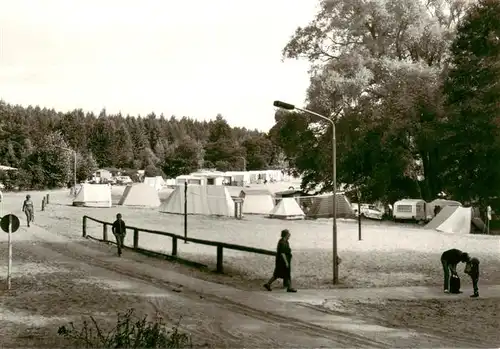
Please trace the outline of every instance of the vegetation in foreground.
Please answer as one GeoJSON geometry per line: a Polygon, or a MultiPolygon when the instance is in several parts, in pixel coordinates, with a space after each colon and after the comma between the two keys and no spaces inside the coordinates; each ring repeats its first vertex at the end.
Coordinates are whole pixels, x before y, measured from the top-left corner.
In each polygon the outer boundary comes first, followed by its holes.
{"type": "Polygon", "coordinates": [[[136,315],[134,309],[130,309],[123,313],[118,313],[116,325],[109,331],[105,331],[103,327],[94,317],[90,316],[88,320],[84,320],[81,328],[76,327],[73,322],[59,327],[58,334],[70,342],[74,347],[85,348],[122,348],[126,349],[131,348],[192,348],[191,338],[188,334],[182,333],[178,329],[180,321],[173,327],[171,331],[168,331],[166,325],[161,317],[157,315],[154,321],[149,321],[147,315],[141,318],[136,315]]]}

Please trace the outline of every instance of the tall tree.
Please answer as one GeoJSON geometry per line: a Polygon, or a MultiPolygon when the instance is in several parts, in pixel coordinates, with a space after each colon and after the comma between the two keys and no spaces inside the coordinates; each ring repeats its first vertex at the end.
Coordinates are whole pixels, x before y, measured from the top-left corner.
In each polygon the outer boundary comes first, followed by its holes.
{"type": "MultiPolygon", "coordinates": [[[[315,19],[306,28],[298,28],[283,52],[286,58],[307,57],[312,63],[311,83],[307,93],[308,108],[331,118],[337,123],[338,162],[348,164],[357,164],[355,172],[345,166],[339,167],[339,176],[345,184],[357,184],[373,188],[380,181],[380,187],[399,192],[400,180],[414,182],[423,176],[432,190],[427,192],[431,197],[439,190],[438,157],[435,150],[438,146],[432,137],[442,115],[439,83],[444,60],[458,20],[462,17],[466,1],[456,0],[444,1],[384,0],[349,0],[331,1],[323,0],[315,19]],[[375,175],[367,161],[361,160],[369,157],[372,150],[364,143],[355,139],[371,139],[371,134],[381,132],[385,146],[383,153],[393,150],[391,156],[397,159],[397,172],[391,165],[382,163],[377,165],[380,173],[385,173],[392,181],[375,175]],[[355,138],[346,126],[352,123],[357,124],[355,138]],[[388,189],[384,183],[389,183],[388,189]]],[[[331,127],[324,120],[308,117],[308,121],[298,132],[313,129],[317,142],[309,145],[316,147],[323,166],[319,167],[321,174],[313,175],[310,168],[296,168],[302,173],[307,173],[304,184],[314,187],[319,184],[326,190],[332,189],[329,172],[331,167],[331,151],[320,151],[331,147],[331,127]]],[[[300,157],[304,154],[288,152],[288,157],[300,157]]]]}
{"type": "Polygon", "coordinates": [[[496,0],[481,0],[471,8],[458,28],[457,35],[451,49],[452,55],[449,73],[444,87],[449,111],[445,126],[445,142],[443,146],[446,150],[444,157],[446,168],[445,176],[447,191],[456,198],[466,202],[477,201],[484,208],[490,198],[500,197],[500,166],[496,161],[500,156],[500,3],[496,0]]]}

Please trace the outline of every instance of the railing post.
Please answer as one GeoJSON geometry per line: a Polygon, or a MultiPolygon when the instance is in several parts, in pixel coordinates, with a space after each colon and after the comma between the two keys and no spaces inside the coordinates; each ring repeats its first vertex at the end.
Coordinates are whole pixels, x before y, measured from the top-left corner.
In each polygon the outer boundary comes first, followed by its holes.
{"type": "Polygon", "coordinates": [[[108,240],[108,231],[107,227],[108,228],[106,223],[104,223],[103,226],[103,241],[107,242],[108,240]]]}
{"type": "Polygon", "coordinates": [[[82,225],[82,235],[85,239],[87,235],[86,230],[86,225],[87,217],[85,216],[83,216],[82,225]]]}
{"type": "Polygon", "coordinates": [[[223,247],[220,245],[218,245],[217,248],[217,262],[216,271],[219,273],[223,273],[223,247]]]}
{"type": "Polygon", "coordinates": [[[134,229],[133,238],[133,248],[136,249],[140,246],[138,246],[139,238],[139,231],[136,227],[136,229],[134,229]]]}
{"type": "Polygon", "coordinates": [[[172,239],[172,256],[177,256],[178,250],[177,243],[177,239],[178,238],[174,237],[172,239]]]}
{"type": "Polygon", "coordinates": [[[46,203],[48,206],[49,202],[49,194],[46,194],[46,203]]]}
{"type": "Polygon", "coordinates": [[[45,198],[44,196],[42,200],[41,211],[43,211],[45,210],[45,198]]]}

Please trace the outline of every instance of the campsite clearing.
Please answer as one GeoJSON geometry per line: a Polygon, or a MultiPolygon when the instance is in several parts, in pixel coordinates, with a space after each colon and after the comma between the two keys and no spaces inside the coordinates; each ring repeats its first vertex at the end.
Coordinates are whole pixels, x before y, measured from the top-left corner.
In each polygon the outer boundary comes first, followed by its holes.
{"type": "MultiPolygon", "coordinates": [[[[401,225],[389,225],[382,222],[362,222],[362,240],[358,242],[358,233],[356,221],[338,219],[338,236],[339,256],[343,259],[340,268],[340,287],[368,287],[424,285],[442,285],[442,269],[439,261],[440,255],[444,250],[455,247],[467,251],[481,260],[481,284],[500,284],[500,260],[499,255],[500,237],[496,236],[452,234],[401,225]]],[[[332,284],[331,219],[286,221],[253,215],[246,215],[242,221],[229,217],[213,217],[198,215],[188,215],[188,236],[266,249],[274,251],[281,229],[288,228],[292,232],[291,245],[293,252],[293,277],[298,288],[331,288],[332,284]]],[[[53,192],[51,196],[51,203],[43,214],[38,214],[36,224],[62,235],[78,239],[81,235],[81,221],[84,214],[105,221],[112,222],[119,211],[128,225],[175,233],[182,236],[184,224],[182,215],[159,213],[157,209],[145,209],[119,206],[110,208],[90,208],[70,206],[70,200],[66,194],[53,192]]],[[[200,277],[210,279],[215,277],[221,282],[248,289],[260,289],[263,281],[272,273],[274,262],[273,257],[252,254],[244,252],[224,250],[224,266],[226,275],[220,276],[199,272],[200,277]]],[[[206,264],[212,269],[216,267],[216,248],[192,243],[178,243],[179,257],[206,264]]],[[[171,252],[171,238],[141,233],[139,239],[139,247],[166,253],[171,252]]],[[[102,225],[89,221],[87,234],[102,238],[102,225]]],[[[471,287],[469,277],[462,278],[463,288],[471,287]]],[[[126,236],[126,245],[132,246],[132,233],[126,236]]],[[[31,194],[36,201],[37,193],[31,194]]],[[[194,272],[191,267],[186,272],[194,272]]]]}

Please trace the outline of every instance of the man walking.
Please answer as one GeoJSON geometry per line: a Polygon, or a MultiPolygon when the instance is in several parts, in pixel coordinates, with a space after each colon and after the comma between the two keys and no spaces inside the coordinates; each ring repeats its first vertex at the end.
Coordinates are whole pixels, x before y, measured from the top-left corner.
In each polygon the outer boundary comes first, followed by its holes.
{"type": "Polygon", "coordinates": [[[27,220],[27,226],[30,227],[30,222],[34,221],[34,205],[31,199],[31,197],[28,193],[28,195],[26,195],[26,199],[24,200],[23,205],[22,211],[26,214],[27,220]]]}
{"type": "Polygon", "coordinates": [[[441,261],[444,273],[444,293],[449,293],[450,271],[452,275],[458,275],[456,270],[457,264],[461,262],[465,263],[470,260],[468,253],[461,251],[457,249],[451,249],[444,252],[441,256],[441,261]]]}
{"type": "Polygon", "coordinates": [[[478,289],[479,271],[479,262],[478,258],[472,257],[467,263],[464,272],[470,276],[472,280],[473,286],[473,290],[474,294],[469,297],[475,298],[479,297],[478,289]]]}
{"type": "Polygon", "coordinates": [[[122,220],[122,216],[119,212],[116,216],[116,219],[112,226],[112,231],[116,239],[118,251],[119,258],[122,254],[122,250],[126,233],[126,225],[124,221],[122,220]]]}
{"type": "Polygon", "coordinates": [[[284,286],[287,288],[287,292],[297,292],[297,290],[291,287],[291,261],[292,257],[291,250],[289,243],[290,234],[288,229],[286,229],[281,231],[281,238],[278,243],[277,248],[277,252],[274,271],[273,275],[269,280],[264,286],[268,291],[271,291],[271,284],[277,279],[283,279],[284,286]]]}

